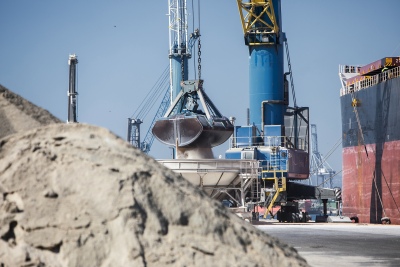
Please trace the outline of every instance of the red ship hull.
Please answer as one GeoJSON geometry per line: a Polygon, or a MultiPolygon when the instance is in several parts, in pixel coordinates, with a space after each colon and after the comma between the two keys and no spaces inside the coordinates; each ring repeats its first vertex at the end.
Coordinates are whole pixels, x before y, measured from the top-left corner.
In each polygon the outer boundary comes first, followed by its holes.
{"type": "Polygon", "coordinates": [[[400,212],[399,208],[400,202],[400,141],[385,142],[382,149],[377,149],[376,145],[356,146],[343,148],[343,214],[350,217],[357,216],[360,223],[381,223],[381,218],[385,217],[389,217],[392,224],[400,224],[400,212]],[[376,153],[376,151],[382,151],[382,153],[376,153]]]}

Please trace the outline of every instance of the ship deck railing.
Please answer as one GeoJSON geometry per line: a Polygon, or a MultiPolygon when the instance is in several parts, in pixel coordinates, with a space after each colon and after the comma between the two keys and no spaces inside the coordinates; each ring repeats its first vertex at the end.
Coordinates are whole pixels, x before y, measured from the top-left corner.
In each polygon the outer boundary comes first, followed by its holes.
{"type": "Polygon", "coordinates": [[[378,74],[370,76],[365,76],[367,77],[363,80],[347,86],[344,86],[340,91],[340,96],[341,96],[353,93],[360,90],[371,87],[382,82],[399,77],[400,77],[400,66],[395,68],[394,68],[378,74]]]}

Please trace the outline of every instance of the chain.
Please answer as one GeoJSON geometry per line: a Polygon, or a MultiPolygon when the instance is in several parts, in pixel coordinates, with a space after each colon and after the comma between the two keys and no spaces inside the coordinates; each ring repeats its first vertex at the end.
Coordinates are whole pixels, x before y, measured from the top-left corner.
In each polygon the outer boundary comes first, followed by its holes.
{"type": "Polygon", "coordinates": [[[184,73],[184,57],[185,56],[181,55],[181,81],[184,81],[185,80],[184,73]]]}
{"type": "Polygon", "coordinates": [[[201,45],[200,36],[198,39],[198,75],[200,81],[201,78],[201,45]]]}

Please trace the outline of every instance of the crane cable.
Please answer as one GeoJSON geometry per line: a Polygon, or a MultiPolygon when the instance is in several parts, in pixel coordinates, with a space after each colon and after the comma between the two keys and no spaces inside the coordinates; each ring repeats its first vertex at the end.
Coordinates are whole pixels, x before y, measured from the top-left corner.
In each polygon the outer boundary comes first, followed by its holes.
{"type": "MultiPolygon", "coordinates": [[[[201,45],[200,36],[199,34],[198,41],[198,71],[199,79],[201,79],[201,45]]],[[[181,81],[183,81],[185,80],[184,73],[184,55],[181,55],[181,81]]],[[[199,25],[198,30],[200,33],[200,0],[198,0],[198,23],[199,25]]],[[[194,27],[195,21],[195,17],[193,14],[192,19],[192,32],[195,32],[194,27]]],[[[192,11],[194,15],[194,0],[191,1],[192,11]]],[[[193,63],[193,68],[195,69],[196,62],[194,60],[193,63]]],[[[195,79],[197,79],[196,71],[195,74],[195,79]]],[[[185,48],[188,49],[189,49],[189,47],[185,48]]],[[[190,77],[185,77],[188,78],[190,77]]]]}
{"type": "MultiPolygon", "coordinates": [[[[199,34],[198,41],[198,78],[200,81],[201,77],[201,37],[200,39],[201,35],[200,36],[199,34]]],[[[200,19],[200,0],[198,0],[198,25],[199,33],[201,34],[200,28],[201,30],[200,19]]]]}
{"type": "MultiPolygon", "coordinates": [[[[193,15],[192,18],[192,32],[195,32],[195,26],[194,28],[195,20],[195,16],[193,15]]],[[[192,9],[192,13],[194,14],[194,0],[192,0],[191,3],[192,9]]],[[[195,71],[196,65],[196,63],[194,59],[193,62],[193,71],[194,69],[195,71]]],[[[197,77],[197,73],[194,71],[195,79],[196,81],[197,77]]],[[[194,51],[195,53],[195,49],[194,47],[194,51]]]]}
{"type": "Polygon", "coordinates": [[[151,95],[149,96],[144,104],[144,108],[141,110],[139,114],[138,113],[139,118],[145,118],[160,96],[161,96],[163,88],[165,83],[168,82],[168,76],[166,73],[165,75],[161,77],[161,80],[159,84],[155,89],[151,91],[151,95]]]}
{"type": "MultiPolygon", "coordinates": [[[[323,162],[321,162],[317,167],[318,170],[321,166],[323,166],[326,161],[327,163],[327,160],[333,153],[337,148],[338,146],[342,144],[341,137],[340,137],[336,143],[334,145],[328,152],[326,157],[322,158],[324,159],[323,162]]],[[[312,173],[315,174],[315,172],[312,173]]]]}
{"type": "Polygon", "coordinates": [[[284,41],[286,50],[287,62],[289,71],[291,86],[292,91],[292,95],[294,107],[297,107],[295,91],[294,86],[292,71],[291,66],[289,50],[288,43],[287,41],[288,40],[284,41]]]}
{"type": "Polygon", "coordinates": [[[321,184],[317,185],[317,187],[319,187],[323,185],[328,182],[328,180],[332,179],[339,174],[342,173],[342,170],[338,171],[340,172],[336,172],[333,176],[331,176],[324,180],[321,184]]]}
{"type": "Polygon", "coordinates": [[[151,89],[148,92],[144,99],[137,108],[131,117],[132,118],[140,118],[142,119],[147,116],[147,115],[149,111],[154,105],[157,101],[156,101],[160,96],[165,84],[168,80],[169,72],[169,65],[168,65],[163,72],[151,89]]]}
{"type": "Polygon", "coordinates": [[[342,137],[339,137],[339,138],[335,144],[333,146],[327,153],[327,158],[329,158],[337,148],[338,146],[342,144],[342,137]]]}

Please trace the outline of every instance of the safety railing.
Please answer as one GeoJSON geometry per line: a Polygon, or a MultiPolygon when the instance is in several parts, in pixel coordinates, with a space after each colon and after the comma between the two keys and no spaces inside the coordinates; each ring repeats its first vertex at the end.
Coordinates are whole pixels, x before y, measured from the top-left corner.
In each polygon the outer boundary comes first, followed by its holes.
{"type": "Polygon", "coordinates": [[[400,67],[396,67],[396,68],[391,69],[384,72],[371,76],[365,76],[365,79],[361,81],[355,82],[354,84],[348,85],[343,88],[341,88],[340,92],[340,96],[353,93],[360,90],[371,87],[379,83],[392,79],[399,77],[400,77],[400,67]]]}
{"type": "MultiPolygon", "coordinates": [[[[265,147],[278,147],[295,148],[295,138],[290,136],[250,136],[246,137],[231,137],[229,140],[229,148],[241,148],[253,146],[258,147],[264,146],[265,147]]],[[[303,138],[297,138],[297,145],[296,149],[307,150],[307,141],[303,138]]]]}

